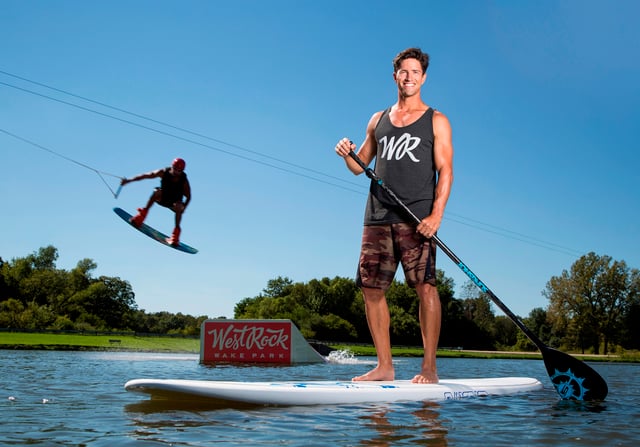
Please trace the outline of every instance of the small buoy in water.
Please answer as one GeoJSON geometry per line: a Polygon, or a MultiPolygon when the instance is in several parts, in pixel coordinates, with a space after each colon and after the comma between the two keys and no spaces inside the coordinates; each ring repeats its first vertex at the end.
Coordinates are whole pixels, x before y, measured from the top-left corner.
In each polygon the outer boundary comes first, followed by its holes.
{"type": "Polygon", "coordinates": [[[8,399],[10,401],[16,401],[16,398],[13,396],[9,396],[8,399]]]}
{"type": "Polygon", "coordinates": [[[49,399],[43,398],[42,401],[43,404],[49,403],[50,401],[49,399]]]}

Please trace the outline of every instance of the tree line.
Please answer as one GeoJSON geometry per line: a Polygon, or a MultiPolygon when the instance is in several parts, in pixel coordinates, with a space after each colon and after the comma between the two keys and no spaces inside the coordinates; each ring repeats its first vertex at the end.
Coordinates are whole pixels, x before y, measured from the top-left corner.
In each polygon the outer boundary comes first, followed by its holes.
{"type": "MultiPolygon", "coordinates": [[[[58,253],[55,247],[47,246],[28,256],[5,262],[0,258],[0,328],[30,329],[124,331],[164,334],[199,335],[201,322],[208,318],[166,312],[148,313],[138,308],[131,285],[118,277],[91,276],[97,265],[91,259],[83,259],[70,271],[56,268],[58,253]]],[[[640,348],[640,272],[627,266],[625,262],[590,253],[576,261],[570,268],[551,278],[542,292],[550,302],[546,308],[535,308],[522,320],[544,343],[562,350],[595,354],[640,348]]],[[[234,319],[291,319],[307,338],[331,342],[371,343],[361,292],[353,279],[341,277],[313,279],[306,283],[294,282],[285,276],[268,280],[266,287],[256,296],[242,299],[234,306],[234,319]]],[[[442,328],[439,343],[441,347],[496,350],[536,350],[534,346],[507,316],[496,315],[490,298],[469,281],[462,286],[460,296],[455,297],[455,282],[438,269],[437,284],[442,304],[442,328]]],[[[387,294],[391,318],[391,338],[395,345],[417,346],[421,344],[417,294],[403,282],[394,281],[387,294]]]]}
{"type": "Polygon", "coordinates": [[[208,316],[196,317],[179,313],[162,312],[148,313],[137,306],[134,292],[129,282],[118,277],[102,276],[95,278],[91,275],[98,265],[90,259],[81,259],[72,270],[57,269],[58,250],[52,246],[46,246],[27,256],[7,261],[0,260],[0,328],[10,329],[72,331],[129,331],[143,333],[198,336],[201,324],[208,316]]]}

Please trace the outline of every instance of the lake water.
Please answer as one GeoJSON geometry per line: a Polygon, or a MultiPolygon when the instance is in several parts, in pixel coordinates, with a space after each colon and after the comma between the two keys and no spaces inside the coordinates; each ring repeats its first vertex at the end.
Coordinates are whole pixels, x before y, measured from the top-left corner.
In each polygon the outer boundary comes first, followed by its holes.
{"type": "MultiPolygon", "coordinates": [[[[0,445],[79,446],[267,446],[410,446],[635,446],[640,445],[640,365],[593,363],[593,367],[607,380],[610,392],[606,402],[599,404],[559,400],[541,360],[438,359],[440,378],[515,376],[537,377],[545,386],[543,390],[523,395],[482,398],[457,401],[303,407],[208,408],[201,405],[158,404],[142,394],[126,392],[123,387],[126,381],[136,378],[169,378],[225,380],[344,380],[365,372],[375,361],[371,358],[341,358],[332,363],[286,367],[230,366],[207,367],[198,364],[198,355],[101,352],[0,351],[0,445]]],[[[419,370],[420,358],[397,358],[396,378],[409,379],[419,370]]]]}

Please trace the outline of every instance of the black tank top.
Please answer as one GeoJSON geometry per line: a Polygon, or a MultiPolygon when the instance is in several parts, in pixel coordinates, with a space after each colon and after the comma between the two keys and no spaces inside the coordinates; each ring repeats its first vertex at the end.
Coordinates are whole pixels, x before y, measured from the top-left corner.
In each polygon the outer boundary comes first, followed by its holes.
{"type": "Polygon", "coordinates": [[[171,173],[171,167],[166,167],[161,179],[162,201],[168,203],[172,203],[182,201],[184,190],[184,186],[187,179],[186,173],[182,172],[177,180],[174,180],[174,177],[171,173]]]}
{"type": "MultiPolygon", "coordinates": [[[[431,213],[435,193],[436,175],[433,157],[433,109],[429,108],[416,122],[404,127],[397,127],[392,124],[389,117],[390,108],[383,112],[382,116],[375,129],[375,136],[377,144],[377,150],[374,170],[378,176],[418,218],[422,219],[431,213]]],[[[413,223],[415,222],[372,180],[365,212],[364,225],[386,224],[404,222],[413,223]]]]}

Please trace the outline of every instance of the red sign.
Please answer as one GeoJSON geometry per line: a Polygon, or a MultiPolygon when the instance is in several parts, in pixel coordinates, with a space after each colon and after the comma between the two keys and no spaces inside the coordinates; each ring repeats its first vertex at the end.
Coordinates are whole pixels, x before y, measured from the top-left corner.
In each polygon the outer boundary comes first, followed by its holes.
{"type": "Polygon", "coordinates": [[[291,322],[280,321],[258,320],[245,321],[241,320],[206,320],[203,325],[203,331],[201,338],[203,353],[201,361],[210,362],[284,363],[289,364],[291,360],[291,322]]]}

